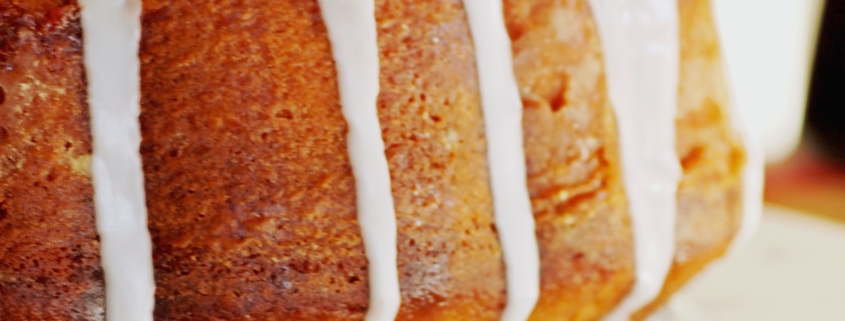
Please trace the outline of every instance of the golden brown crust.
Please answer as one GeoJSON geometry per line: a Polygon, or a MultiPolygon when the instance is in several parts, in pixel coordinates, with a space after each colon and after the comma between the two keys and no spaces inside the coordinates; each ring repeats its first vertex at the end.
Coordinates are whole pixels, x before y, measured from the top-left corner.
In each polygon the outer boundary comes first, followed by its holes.
{"type": "Polygon", "coordinates": [[[635,314],[634,319],[641,320],[655,310],[710,262],[721,256],[728,247],[740,225],[742,216],[742,193],[741,174],[745,161],[745,155],[739,139],[730,126],[729,112],[728,108],[730,101],[721,59],[718,38],[708,0],[678,0],[680,23],[680,69],[676,144],[684,172],[678,191],[678,214],[676,232],[676,250],[673,264],[660,295],[656,300],[635,314]]]}
{"type": "Polygon", "coordinates": [[[76,0],[5,0],[2,5],[6,8],[14,7],[17,10],[21,10],[19,15],[14,16],[14,18],[19,18],[28,15],[32,18],[35,16],[41,16],[53,12],[55,13],[57,9],[70,6],[71,7],[76,7],[77,5],[76,0]]]}
{"type": "MultiPolygon", "coordinates": [[[[245,314],[258,318],[360,318],[367,305],[366,270],[354,208],[354,188],[346,154],[344,121],[341,117],[329,44],[315,2],[268,2],[247,7],[231,3],[196,4],[174,2],[146,4],[142,50],[144,156],[151,230],[154,237],[158,290],[156,317],[177,319],[182,315],[221,317],[245,314]],[[232,267],[214,268],[217,262],[247,269],[248,280],[232,267]],[[248,45],[243,34],[249,34],[255,41],[248,45]],[[227,224],[233,220],[245,226],[227,224]]],[[[468,27],[458,1],[378,2],[382,73],[379,109],[390,165],[399,226],[399,263],[403,300],[400,318],[441,318],[456,317],[496,319],[504,303],[503,267],[492,222],[491,202],[486,177],[485,147],[468,27]],[[443,53],[455,59],[441,59],[418,45],[441,36],[443,53]]]]}
{"type": "Polygon", "coordinates": [[[504,267],[494,224],[486,158],[486,145],[473,48],[465,11],[460,0],[381,0],[376,2],[381,68],[380,78],[379,115],[389,163],[398,224],[398,244],[400,285],[403,298],[398,320],[498,320],[505,301],[504,284],[504,267]]]}
{"type": "Polygon", "coordinates": [[[0,320],[16,321],[31,320],[103,320],[103,280],[100,266],[89,168],[91,141],[84,86],[78,8],[69,1],[14,1],[0,4],[0,237],[0,320]]]}
{"type": "Polygon", "coordinates": [[[327,36],[316,1],[172,1],[145,1],[141,50],[143,155],[150,228],[154,246],[154,261],[157,285],[155,316],[159,320],[233,320],[248,316],[256,320],[322,319],[327,320],[361,319],[368,305],[367,265],[355,211],[355,189],[346,149],[346,128],[339,105],[334,66],[327,36]]]}
{"type": "Polygon", "coordinates": [[[525,108],[523,122],[529,189],[535,215],[541,262],[541,295],[531,320],[596,320],[625,297],[633,283],[633,242],[626,201],[621,178],[621,168],[615,123],[606,92],[601,49],[596,28],[587,1],[505,0],[506,23],[512,42],[515,70],[525,108]]]}

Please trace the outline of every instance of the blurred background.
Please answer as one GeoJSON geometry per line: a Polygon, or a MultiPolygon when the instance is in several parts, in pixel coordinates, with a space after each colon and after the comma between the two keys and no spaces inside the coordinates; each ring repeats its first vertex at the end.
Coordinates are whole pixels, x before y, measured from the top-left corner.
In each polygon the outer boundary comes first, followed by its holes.
{"type": "Polygon", "coordinates": [[[802,212],[845,223],[845,0],[712,0],[722,39],[727,67],[733,81],[734,97],[740,116],[765,151],[767,163],[765,198],[768,203],[796,209],[802,212]]]}
{"type": "Polygon", "coordinates": [[[821,13],[817,39],[811,59],[807,88],[809,89],[805,100],[799,101],[798,108],[806,107],[806,118],[796,114],[796,119],[803,120],[803,130],[796,146],[790,146],[783,155],[773,155],[767,173],[766,200],[772,203],[781,204],[845,223],[845,1],[837,0],[828,0],[821,13]]]}

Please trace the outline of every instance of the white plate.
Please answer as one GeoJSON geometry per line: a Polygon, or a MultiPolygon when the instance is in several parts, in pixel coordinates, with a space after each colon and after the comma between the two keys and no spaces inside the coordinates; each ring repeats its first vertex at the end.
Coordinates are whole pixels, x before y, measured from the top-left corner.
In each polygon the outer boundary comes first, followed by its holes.
{"type": "Polygon", "coordinates": [[[764,321],[792,320],[833,321],[845,320],[845,226],[780,208],[767,207],[757,234],[748,244],[708,270],[674,298],[652,321],[764,321]]]}

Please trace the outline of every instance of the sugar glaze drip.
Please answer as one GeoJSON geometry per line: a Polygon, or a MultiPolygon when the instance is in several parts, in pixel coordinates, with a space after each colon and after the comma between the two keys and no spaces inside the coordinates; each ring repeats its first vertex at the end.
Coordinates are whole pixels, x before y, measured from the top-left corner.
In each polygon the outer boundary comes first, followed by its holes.
{"type": "Polygon", "coordinates": [[[394,320],[400,305],[400,294],[398,282],[396,239],[396,219],[391,188],[391,180],[377,113],[377,99],[379,92],[379,62],[374,2],[370,0],[319,0],[323,18],[327,27],[337,71],[342,111],[348,126],[347,142],[349,156],[356,183],[358,217],[369,266],[370,305],[366,317],[367,321],[394,320]]]}
{"type": "Polygon", "coordinates": [[[101,244],[101,261],[105,275],[106,319],[124,321],[151,321],[154,305],[154,287],[151,238],[147,228],[147,217],[145,201],[144,179],[139,151],[141,134],[138,119],[140,111],[140,64],[139,55],[141,0],[80,0],[85,70],[88,84],[87,93],[90,111],[93,142],[92,168],[96,222],[101,244]]]}
{"type": "Polygon", "coordinates": [[[501,320],[526,320],[530,315],[539,297],[540,278],[539,253],[535,231],[535,224],[526,182],[527,176],[523,143],[522,118],[522,104],[513,70],[512,56],[510,40],[506,31],[501,0],[463,0],[472,34],[486,132],[490,178],[494,208],[495,224],[498,232],[506,269],[507,304],[501,320]]]}
{"type": "MultiPolygon", "coordinates": [[[[741,119],[734,95],[730,95],[731,125],[735,132],[739,133],[746,155],[746,162],[741,174],[742,184],[742,204],[743,216],[740,227],[733,239],[727,254],[732,255],[752,237],[758,226],[762,215],[763,207],[763,198],[765,155],[760,145],[750,133],[741,119]]],[[[730,76],[726,71],[729,95],[733,87],[730,81],[730,76]]],[[[725,57],[722,51],[720,56],[725,57]]]]}
{"type": "Polygon", "coordinates": [[[629,201],[635,244],[636,283],[629,296],[607,316],[607,320],[628,320],[631,313],[653,300],[660,291],[672,263],[675,241],[676,193],[681,174],[681,169],[675,147],[675,121],[679,72],[679,20],[676,0],[590,0],[601,38],[606,66],[609,95],[615,111],[617,120],[625,187],[629,201]]]}

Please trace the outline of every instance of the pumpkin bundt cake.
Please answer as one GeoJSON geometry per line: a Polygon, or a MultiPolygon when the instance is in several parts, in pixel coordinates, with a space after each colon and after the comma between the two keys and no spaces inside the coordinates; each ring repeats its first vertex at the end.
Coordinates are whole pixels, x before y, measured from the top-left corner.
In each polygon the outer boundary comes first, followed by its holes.
{"type": "Polygon", "coordinates": [[[127,320],[644,320],[690,279],[752,230],[760,205],[760,158],[729,111],[731,103],[721,63],[718,38],[708,0],[209,0],[0,0],[0,320],[127,320]]]}

